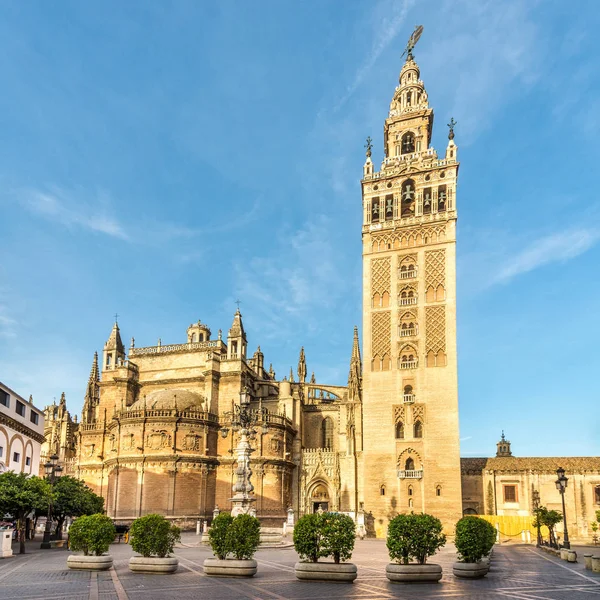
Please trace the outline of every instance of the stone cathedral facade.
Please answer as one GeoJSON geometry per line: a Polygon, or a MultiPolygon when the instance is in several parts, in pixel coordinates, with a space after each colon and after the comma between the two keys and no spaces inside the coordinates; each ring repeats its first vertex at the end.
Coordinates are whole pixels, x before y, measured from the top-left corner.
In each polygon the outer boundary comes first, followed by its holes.
{"type": "Polygon", "coordinates": [[[241,313],[237,310],[226,336],[213,334],[209,326],[199,321],[190,325],[174,343],[137,348],[133,337],[127,350],[116,322],[100,355],[94,355],[81,420],[71,419],[63,400],[58,408],[48,408],[47,454],[58,450],[69,474],[79,477],[105,498],[107,515],[123,521],[156,511],[178,520],[210,519],[215,508],[229,509],[234,477],[237,434],[231,432],[230,415],[242,389],[248,390],[253,408],[267,409],[266,428],[257,427],[252,462],[257,514],[266,525],[281,525],[290,506],[298,516],[322,508],[350,513],[370,534],[384,536],[389,519],[400,512],[425,511],[439,516],[449,529],[462,514],[458,424],[455,271],[457,151],[451,127],[448,146],[441,158],[431,145],[433,114],[416,62],[409,51],[384,124],[384,158],[379,170],[374,169],[369,142],[362,180],[363,298],[363,357],[360,352],[358,330],[349,333],[349,374],[346,386],[330,385],[308,376],[306,357],[301,349],[296,370],[280,378],[266,364],[260,347],[250,355],[241,313]],[[60,416],[68,415],[68,424],[62,426],[60,416]]]}

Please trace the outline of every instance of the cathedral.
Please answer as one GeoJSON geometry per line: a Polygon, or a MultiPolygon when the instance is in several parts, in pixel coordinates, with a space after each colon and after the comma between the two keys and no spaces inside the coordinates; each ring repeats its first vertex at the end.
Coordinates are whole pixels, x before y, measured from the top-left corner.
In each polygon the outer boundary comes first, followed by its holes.
{"type": "Polygon", "coordinates": [[[257,515],[265,525],[281,525],[291,507],[297,517],[321,508],[349,513],[373,534],[383,535],[392,514],[414,510],[433,512],[449,526],[461,516],[455,309],[455,256],[457,153],[452,126],[445,154],[441,159],[431,144],[433,115],[417,63],[409,51],[384,124],[384,157],[379,172],[375,169],[369,140],[362,178],[363,300],[364,355],[361,359],[358,330],[349,333],[350,360],[347,386],[329,385],[309,377],[303,348],[295,372],[278,379],[272,368],[267,368],[260,347],[250,355],[241,312],[236,311],[226,337],[200,321],[190,324],[179,342],[136,348],[133,337],[127,350],[116,321],[100,355],[94,356],[80,421],[70,416],[63,401],[46,409],[46,455],[58,451],[68,473],[81,478],[104,498],[108,516],[124,521],[155,511],[176,519],[210,519],[215,509],[230,509],[236,462],[234,452],[238,437],[229,422],[243,390],[263,417],[254,435],[251,464],[257,515]]]}
{"type": "MultiPolygon", "coordinates": [[[[347,386],[330,385],[309,377],[304,349],[300,349],[297,369],[279,379],[259,348],[250,355],[241,312],[236,311],[226,337],[200,321],[190,324],[175,343],[138,348],[133,338],[127,350],[116,321],[100,355],[94,355],[81,418],[71,417],[64,398],[46,409],[44,455],[59,454],[67,473],[82,479],[104,498],[108,516],[125,522],[156,511],[186,526],[198,519],[210,520],[215,510],[230,510],[236,465],[235,451],[240,431],[231,420],[243,399],[261,417],[251,436],[251,464],[256,513],[264,526],[280,526],[293,510],[295,518],[320,509],[338,511],[351,515],[367,535],[384,537],[390,517],[402,512],[428,512],[440,518],[448,532],[465,512],[530,511],[529,497],[533,481],[518,474],[529,466],[512,459],[459,459],[459,441],[456,334],[456,245],[458,149],[454,141],[454,121],[450,120],[447,146],[441,157],[431,145],[434,115],[410,45],[384,124],[384,157],[376,171],[369,137],[362,179],[363,303],[363,351],[361,356],[358,328],[348,334],[349,368],[347,386]],[[503,469],[506,486],[521,485],[526,492],[507,491],[507,505],[489,492],[491,469],[503,469]],[[524,506],[513,504],[519,496],[524,506]]],[[[588,512],[600,498],[600,465],[595,462],[585,484],[588,512]]]]}

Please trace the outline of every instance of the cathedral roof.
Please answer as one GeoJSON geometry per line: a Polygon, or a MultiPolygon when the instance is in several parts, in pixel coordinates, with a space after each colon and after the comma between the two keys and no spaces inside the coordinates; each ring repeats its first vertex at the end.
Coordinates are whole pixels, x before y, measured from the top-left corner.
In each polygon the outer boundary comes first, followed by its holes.
{"type": "Polygon", "coordinates": [[[600,471],[600,457],[518,457],[510,456],[508,457],[482,458],[461,458],[461,470],[463,474],[469,473],[480,472],[484,470],[492,470],[498,472],[535,471],[544,472],[555,472],[560,467],[564,468],[567,472],[600,471]]]}
{"type": "Polygon", "coordinates": [[[129,409],[141,409],[145,406],[148,410],[165,409],[173,409],[177,405],[178,410],[184,410],[192,408],[196,408],[202,411],[205,397],[198,393],[183,389],[168,389],[153,392],[135,402],[129,409]]]}

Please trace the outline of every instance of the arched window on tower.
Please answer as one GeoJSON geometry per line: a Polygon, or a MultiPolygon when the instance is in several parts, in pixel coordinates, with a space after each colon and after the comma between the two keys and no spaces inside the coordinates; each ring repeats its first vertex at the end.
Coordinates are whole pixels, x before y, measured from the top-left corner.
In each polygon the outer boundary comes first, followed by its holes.
{"type": "Polygon", "coordinates": [[[410,471],[415,470],[415,466],[414,461],[410,456],[405,462],[405,470],[410,471]]]}
{"type": "Polygon", "coordinates": [[[405,387],[404,385],[403,401],[406,403],[410,403],[414,402],[414,398],[413,387],[410,385],[406,385],[405,387]]]}
{"type": "Polygon", "coordinates": [[[398,421],[395,426],[395,438],[398,439],[404,439],[404,424],[400,421],[398,421]]]}
{"type": "Polygon", "coordinates": [[[438,186],[438,212],[442,212],[446,211],[447,197],[446,185],[438,186]]]}
{"type": "Polygon", "coordinates": [[[192,343],[195,343],[197,340],[197,335],[196,333],[192,333],[191,340],[192,343]]]}
{"type": "Polygon", "coordinates": [[[414,423],[413,428],[413,434],[414,438],[422,438],[423,436],[423,426],[421,421],[417,419],[414,423]]]}
{"type": "Polygon", "coordinates": [[[596,505],[600,505],[600,485],[596,485],[594,489],[594,502],[596,505]]]}
{"type": "Polygon", "coordinates": [[[333,420],[329,417],[325,417],[322,422],[322,448],[327,449],[333,449],[333,420]]]}
{"type": "Polygon", "coordinates": [[[379,222],[380,218],[380,205],[379,198],[373,198],[372,203],[372,209],[371,219],[372,223],[379,222]]]}
{"type": "Polygon", "coordinates": [[[388,195],[385,199],[385,219],[386,221],[394,219],[393,218],[393,197],[392,195],[388,195]]]}
{"type": "Polygon", "coordinates": [[[409,106],[411,105],[412,97],[412,92],[410,91],[409,90],[406,94],[406,105],[409,106]]]}
{"type": "Polygon", "coordinates": [[[402,184],[401,193],[401,216],[405,217],[408,216],[413,216],[415,212],[415,184],[413,180],[409,179],[402,184]]]}
{"type": "Polygon", "coordinates": [[[432,210],[432,188],[425,188],[423,192],[423,214],[431,214],[432,210]]]}
{"type": "Polygon", "coordinates": [[[406,132],[402,137],[401,147],[402,149],[402,154],[407,154],[415,152],[415,135],[411,132],[406,132]]]}

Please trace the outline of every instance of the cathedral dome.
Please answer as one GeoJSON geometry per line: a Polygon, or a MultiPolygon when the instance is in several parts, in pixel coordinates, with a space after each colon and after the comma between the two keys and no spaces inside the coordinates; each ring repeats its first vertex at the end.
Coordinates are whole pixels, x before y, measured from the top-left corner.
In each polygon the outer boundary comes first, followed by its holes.
{"type": "Polygon", "coordinates": [[[156,391],[149,394],[144,398],[137,400],[131,407],[131,409],[142,409],[145,401],[146,409],[173,409],[177,405],[178,410],[185,410],[193,408],[200,410],[204,410],[205,397],[198,393],[183,389],[169,389],[156,391]]]}

